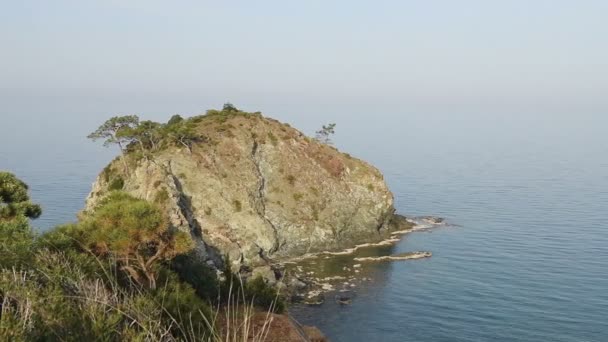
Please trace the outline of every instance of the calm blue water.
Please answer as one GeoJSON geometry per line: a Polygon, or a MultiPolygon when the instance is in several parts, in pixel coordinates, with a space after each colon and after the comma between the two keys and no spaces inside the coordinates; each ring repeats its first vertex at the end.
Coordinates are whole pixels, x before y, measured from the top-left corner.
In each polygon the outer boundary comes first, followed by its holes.
{"type": "MultiPolygon", "coordinates": [[[[435,115],[379,113],[371,117],[363,115],[337,115],[338,131],[336,142],[339,148],[379,166],[396,196],[398,211],[408,214],[431,214],[445,217],[459,226],[412,234],[395,247],[396,251],[430,250],[434,253],[431,259],[378,265],[376,278],[372,285],[358,288],[358,296],[351,306],[342,307],[329,303],[317,308],[298,308],[293,312],[301,321],[318,326],[334,341],[608,341],[608,136],[604,131],[608,124],[606,115],[435,115]]],[[[99,118],[75,125],[59,125],[53,120],[25,129],[4,120],[0,130],[0,168],[14,171],[31,185],[33,197],[44,205],[44,216],[35,223],[43,229],[72,219],[80,208],[95,176],[113,154],[87,142],[84,138],[99,118]],[[32,129],[38,133],[26,142],[21,137],[32,129]],[[62,134],[48,134],[49,126],[62,134]]],[[[317,126],[309,117],[279,117],[305,129],[317,126]]]]}

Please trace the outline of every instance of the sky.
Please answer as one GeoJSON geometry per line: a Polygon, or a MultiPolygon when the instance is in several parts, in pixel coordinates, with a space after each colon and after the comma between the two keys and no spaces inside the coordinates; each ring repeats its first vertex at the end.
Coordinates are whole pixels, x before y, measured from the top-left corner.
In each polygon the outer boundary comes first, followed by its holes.
{"type": "Polygon", "coordinates": [[[41,0],[0,1],[0,115],[15,118],[34,113],[60,116],[77,113],[98,121],[100,115],[146,113],[153,117],[167,117],[175,113],[195,114],[229,101],[248,110],[260,110],[280,118],[335,115],[359,117],[373,111],[426,114],[433,113],[496,115],[530,115],[538,113],[557,115],[603,115],[608,109],[608,1],[517,0],[321,1],[273,1],[41,0]]]}

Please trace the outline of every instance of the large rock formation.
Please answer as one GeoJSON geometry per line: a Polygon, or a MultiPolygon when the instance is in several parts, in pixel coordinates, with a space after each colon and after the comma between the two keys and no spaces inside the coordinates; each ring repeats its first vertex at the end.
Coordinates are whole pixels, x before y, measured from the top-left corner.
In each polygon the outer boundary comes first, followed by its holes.
{"type": "Polygon", "coordinates": [[[209,262],[221,263],[221,256],[226,255],[235,263],[254,265],[301,255],[308,252],[340,249],[364,242],[378,241],[388,234],[394,217],[393,197],[386,185],[380,172],[372,166],[308,137],[287,125],[260,115],[240,112],[229,115],[209,115],[196,117],[197,130],[207,138],[192,147],[192,151],[184,147],[168,147],[143,158],[134,151],[126,155],[130,169],[125,170],[122,162],[116,159],[99,175],[87,200],[85,211],[93,210],[96,204],[111,188],[120,188],[134,196],[160,203],[167,209],[172,226],[190,232],[197,245],[198,254],[209,262]]]}

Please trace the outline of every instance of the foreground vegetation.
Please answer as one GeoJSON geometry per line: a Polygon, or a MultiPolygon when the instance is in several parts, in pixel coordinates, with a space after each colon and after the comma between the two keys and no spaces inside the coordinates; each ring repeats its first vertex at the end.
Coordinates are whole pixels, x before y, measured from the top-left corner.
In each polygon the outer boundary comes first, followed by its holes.
{"type": "Polygon", "coordinates": [[[78,223],[63,225],[41,235],[35,234],[28,221],[41,215],[41,207],[30,202],[27,185],[10,173],[0,171],[0,340],[19,341],[256,341],[263,340],[268,331],[268,319],[259,327],[252,326],[249,319],[255,311],[281,312],[285,305],[260,277],[244,283],[227,267],[219,281],[214,272],[191,255],[192,243],[188,235],[169,227],[162,210],[155,204],[134,198],[125,193],[114,191],[91,213],[82,218],[78,223]]]}

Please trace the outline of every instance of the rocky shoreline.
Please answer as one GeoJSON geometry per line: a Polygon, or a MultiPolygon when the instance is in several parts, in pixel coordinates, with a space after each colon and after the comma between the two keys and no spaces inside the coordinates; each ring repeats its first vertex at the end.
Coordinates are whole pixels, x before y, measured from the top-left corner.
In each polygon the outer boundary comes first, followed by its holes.
{"type": "Polygon", "coordinates": [[[317,253],[312,253],[273,264],[253,269],[249,276],[255,277],[261,276],[271,285],[275,286],[293,302],[308,305],[321,305],[333,295],[335,302],[341,305],[350,304],[356,295],[355,289],[363,283],[375,282],[373,271],[369,269],[374,264],[385,262],[422,259],[431,257],[433,253],[426,251],[420,251],[392,254],[393,246],[409,233],[431,229],[447,225],[443,218],[431,217],[401,217],[410,224],[409,228],[392,231],[386,239],[377,242],[361,244],[341,251],[324,251],[317,253]]]}

